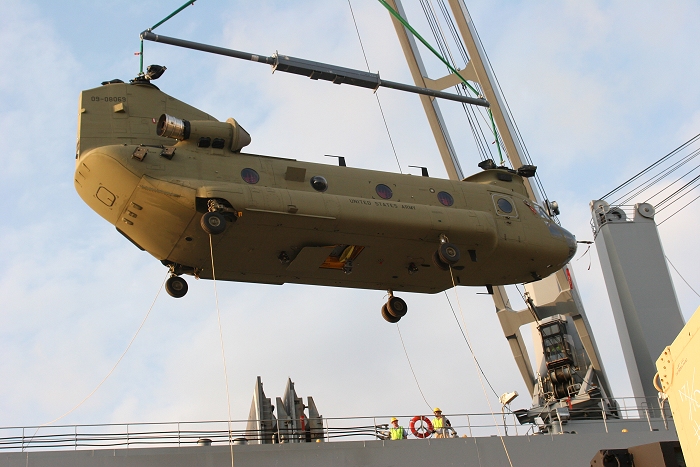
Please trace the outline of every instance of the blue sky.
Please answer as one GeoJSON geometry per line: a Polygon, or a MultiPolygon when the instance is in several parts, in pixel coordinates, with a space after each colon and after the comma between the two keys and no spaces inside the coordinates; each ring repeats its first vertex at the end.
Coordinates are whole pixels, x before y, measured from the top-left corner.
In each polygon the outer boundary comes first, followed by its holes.
{"type": "MultiPolygon", "coordinates": [[[[179,2],[61,2],[4,0],[0,6],[0,134],[3,147],[0,180],[0,338],[0,426],[38,424],[53,420],[80,402],[112,368],[148,311],[167,271],[153,257],[136,249],[83,203],[72,188],[78,93],[111,78],[131,79],[138,72],[138,34],[179,6],[179,2]]],[[[700,5],[691,1],[498,2],[479,0],[467,4],[548,193],[562,205],[562,224],[583,240],[592,239],[588,204],[700,131],[700,34],[696,26],[700,5]]],[[[300,395],[312,395],[324,416],[412,414],[427,410],[413,379],[396,330],[379,317],[383,292],[310,287],[222,283],[218,284],[234,418],[246,418],[256,375],[262,376],[268,397],[281,395],[287,376],[296,381],[300,395]]],[[[350,165],[378,170],[398,171],[374,96],[368,91],[272,73],[267,66],[146,43],[145,61],[169,67],[157,84],[164,91],[221,119],[235,117],[253,136],[250,152],[329,163],[324,154],[344,154],[350,165]]],[[[180,301],[161,294],[134,345],[101,389],[61,423],[226,419],[226,402],[212,282],[190,280],[190,293],[180,301]]],[[[252,2],[201,0],[156,31],[163,34],[269,55],[276,52],[364,70],[364,62],[346,1],[252,2]]],[[[488,409],[466,349],[444,295],[425,296],[404,293],[411,310],[400,326],[416,375],[429,402],[449,412],[481,412],[488,409]]],[[[489,298],[462,287],[459,294],[479,361],[499,394],[516,389],[522,394],[512,407],[530,406],[489,298]]],[[[381,89],[379,93],[401,165],[429,166],[432,176],[446,176],[417,97],[381,89]]],[[[573,262],[583,299],[616,395],[631,396],[594,247],[588,255],[573,262]]],[[[352,0],[371,70],[387,79],[410,83],[410,77],[388,16],[378,1],[352,0]]],[[[697,263],[700,202],[659,228],[667,255],[697,290],[700,280],[697,263]]],[[[479,159],[460,110],[444,104],[443,111],[457,120],[449,126],[466,173],[476,172],[479,159]]],[[[687,320],[700,301],[674,274],[679,302],[687,320]]],[[[419,6],[406,2],[410,21],[429,38],[419,6]]],[[[424,54],[430,70],[441,68],[424,54]]]]}

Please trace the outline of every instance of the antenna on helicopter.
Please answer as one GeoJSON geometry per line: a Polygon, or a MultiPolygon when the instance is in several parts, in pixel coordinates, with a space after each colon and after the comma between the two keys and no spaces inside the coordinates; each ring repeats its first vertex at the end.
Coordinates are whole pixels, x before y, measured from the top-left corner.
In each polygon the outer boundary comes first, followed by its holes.
{"type": "Polygon", "coordinates": [[[338,158],[338,165],[344,167],[346,167],[346,164],[345,157],[336,155],[332,155],[326,154],[325,157],[333,157],[338,158]]]}
{"type": "Polygon", "coordinates": [[[420,168],[421,170],[421,175],[424,177],[429,177],[428,171],[428,167],[416,166],[409,165],[409,167],[414,168],[420,168]]]}

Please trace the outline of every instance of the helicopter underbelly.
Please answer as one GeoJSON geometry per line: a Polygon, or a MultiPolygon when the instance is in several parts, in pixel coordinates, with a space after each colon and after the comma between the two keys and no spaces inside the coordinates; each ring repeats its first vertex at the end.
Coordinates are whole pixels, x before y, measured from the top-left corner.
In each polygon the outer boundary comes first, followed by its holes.
{"type": "MultiPolygon", "coordinates": [[[[294,283],[359,288],[435,293],[453,286],[451,273],[437,269],[432,258],[443,234],[462,251],[462,258],[453,268],[454,284],[459,285],[507,284],[533,280],[536,275],[546,276],[563,259],[561,251],[525,243],[522,238],[504,235],[488,213],[456,209],[443,209],[432,206],[382,202],[331,195],[266,188],[248,191],[248,186],[228,193],[198,189],[198,194],[219,197],[228,200],[241,214],[237,221],[228,226],[224,234],[212,236],[217,279],[273,284],[294,283]],[[351,247],[361,250],[348,270],[331,264],[334,250],[339,247],[351,247]]],[[[192,213],[180,239],[167,257],[157,256],[170,262],[196,268],[199,277],[212,278],[209,239],[200,226],[201,215],[192,213]]]]}
{"type": "MultiPolygon", "coordinates": [[[[249,214],[247,224],[244,216],[219,237],[214,237],[214,253],[217,279],[275,284],[294,283],[371,289],[435,293],[452,287],[452,279],[449,272],[439,270],[431,259],[439,242],[421,240],[316,230],[310,231],[303,229],[282,226],[261,230],[249,214]],[[364,247],[354,262],[351,274],[347,274],[340,268],[326,268],[322,266],[337,245],[359,246],[364,247]],[[280,261],[279,256],[282,251],[289,255],[290,261],[280,261]]],[[[502,267],[508,256],[515,257],[518,251],[504,247],[490,256],[478,257],[474,263],[467,253],[469,245],[457,244],[464,256],[453,268],[455,285],[507,284],[532,280],[533,264],[513,262],[511,267],[502,267]]],[[[200,225],[196,216],[184,235],[190,239],[176,245],[169,260],[177,263],[202,265],[201,277],[210,278],[208,237],[199,235],[200,225]]]]}

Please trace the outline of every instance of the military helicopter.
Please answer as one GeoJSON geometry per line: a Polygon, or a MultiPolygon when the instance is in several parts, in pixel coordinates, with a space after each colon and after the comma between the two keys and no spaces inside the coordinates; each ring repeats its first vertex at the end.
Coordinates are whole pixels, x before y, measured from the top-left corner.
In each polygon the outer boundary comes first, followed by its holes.
{"type": "MultiPolygon", "coordinates": [[[[534,176],[535,166],[524,166],[515,171],[488,160],[478,165],[484,170],[460,181],[409,175],[347,167],[342,157],[337,166],[242,152],[252,138],[234,118],[222,121],[161,91],[151,82],[162,74],[166,67],[153,66],[128,84],[115,79],[80,94],[75,179],[75,188],[83,200],[137,247],[148,252],[169,268],[171,276],[166,282],[166,291],[177,299],[187,294],[188,286],[182,275],[213,279],[212,256],[217,280],[274,284],[292,283],[383,290],[388,291],[389,299],[382,307],[383,318],[394,323],[407,313],[407,303],[393,292],[438,293],[454,286],[486,286],[491,294],[493,286],[536,281],[558,270],[572,258],[576,250],[576,237],[555,223],[541,206],[529,199],[522,178],[534,176]]],[[[350,69],[325,67],[314,77],[366,87],[367,73],[352,75],[350,69]]],[[[279,57],[261,57],[289,65],[286,71],[313,76],[315,62],[279,57]]],[[[472,99],[477,105],[489,105],[482,99],[472,99]]]]}

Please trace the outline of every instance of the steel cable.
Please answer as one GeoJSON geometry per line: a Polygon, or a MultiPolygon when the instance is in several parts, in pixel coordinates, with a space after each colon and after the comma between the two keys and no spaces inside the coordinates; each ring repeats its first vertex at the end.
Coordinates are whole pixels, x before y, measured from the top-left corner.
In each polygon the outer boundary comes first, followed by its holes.
{"type": "MultiPolygon", "coordinates": [[[[403,174],[398,155],[392,138],[389,129],[388,124],[383,111],[379,97],[378,92],[374,92],[377,102],[388,137],[393,152],[400,172],[403,174]]],[[[348,0],[348,3],[353,21],[361,48],[368,72],[371,72],[367,57],[365,51],[360,34],[359,30],[354,13],[350,0],[348,0]]]]}
{"type": "Polygon", "coordinates": [[[219,332],[224,372],[226,395],[228,411],[228,429],[230,453],[231,462],[231,466],[234,467],[234,462],[233,443],[231,422],[232,424],[231,410],[230,395],[228,378],[223,335],[219,305],[215,271],[213,248],[212,235],[209,233],[210,252],[212,271],[212,277],[214,289],[215,302],[217,315],[217,320],[219,332]]]}
{"type": "MultiPolygon", "coordinates": [[[[513,467],[513,465],[507,448],[504,441],[503,437],[500,432],[499,424],[496,420],[491,403],[486,391],[481,374],[477,370],[477,375],[479,379],[483,394],[484,394],[496,428],[497,434],[501,442],[508,460],[510,467],[513,467]]],[[[455,281],[452,267],[450,265],[449,269],[451,280],[452,280],[453,288],[464,327],[466,339],[470,341],[468,330],[466,324],[466,322],[457,291],[457,287],[455,281]]],[[[470,344],[469,347],[476,370],[479,366],[479,365],[475,354],[470,344]]]]}
{"type": "Polygon", "coordinates": [[[666,155],[644,169],[614,189],[604,195],[599,199],[603,200],[608,197],[616,193],[648,172],[659,165],[667,160],[672,157],[683,149],[696,141],[700,138],[700,133],[687,141],[666,155]]]}
{"type": "Polygon", "coordinates": [[[92,391],[80,402],[70,410],[59,417],[51,421],[38,426],[30,439],[29,438],[28,445],[33,440],[40,428],[50,425],[62,419],[74,411],[87,401],[91,396],[95,394],[98,390],[112,374],[125,356],[143,327],[153,308],[163,288],[163,286],[168,278],[169,273],[167,273],[161,284],[156,295],[151,304],[147,312],[138,328],[122,354],[121,355],[108,373],[92,391]]]}
{"type": "MultiPolygon", "coordinates": [[[[666,177],[677,170],[682,167],[700,154],[700,149],[694,151],[660,172],[648,180],[642,183],[619,197],[615,200],[611,201],[610,204],[622,205],[626,204],[634,198],[658,183],[666,177]]],[[[700,167],[700,165],[694,168],[677,179],[676,182],[700,167]]],[[[647,199],[650,199],[669,188],[670,185],[656,193],[647,199]]]]}

